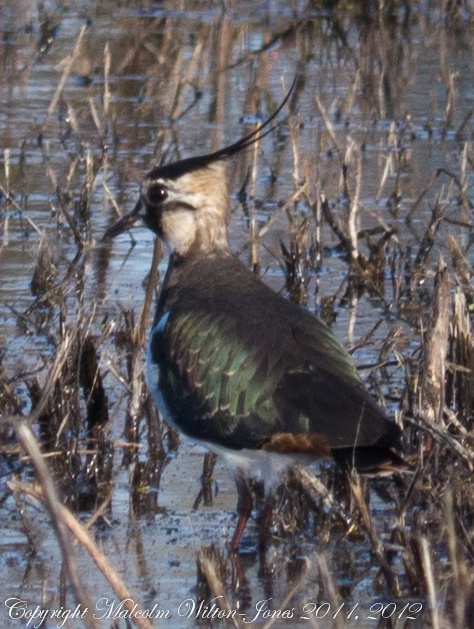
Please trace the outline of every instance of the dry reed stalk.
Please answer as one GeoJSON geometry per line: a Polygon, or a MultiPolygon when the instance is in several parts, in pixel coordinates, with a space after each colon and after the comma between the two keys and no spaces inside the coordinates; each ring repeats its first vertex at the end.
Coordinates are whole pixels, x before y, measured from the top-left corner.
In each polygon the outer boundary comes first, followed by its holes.
{"type": "MultiPolygon", "coordinates": [[[[72,587],[76,601],[84,609],[93,609],[92,603],[88,594],[79,577],[78,570],[73,550],[66,527],[66,521],[62,505],[57,495],[51,475],[42,457],[38,445],[31,429],[25,421],[16,421],[14,427],[18,438],[32,459],[37,476],[42,488],[44,503],[50,515],[61,552],[66,572],[72,587]]],[[[94,629],[98,626],[92,614],[87,614],[84,620],[86,625],[90,629],[94,629]]]]}
{"type": "Polygon", "coordinates": [[[400,588],[397,576],[393,573],[387,560],[384,547],[377,534],[374,528],[366,502],[363,495],[362,488],[359,477],[352,473],[350,480],[352,494],[362,517],[362,525],[370,540],[373,551],[377,558],[381,570],[385,578],[389,591],[396,596],[400,596],[400,588]]]}
{"type": "Polygon", "coordinates": [[[407,416],[403,417],[406,423],[416,426],[429,435],[434,440],[442,446],[448,449],[465,463],[470,471],[474,471],[474,453],[470,451],[452,436],[449,433],[444,426],[438,424],[431,419],[426,418],[422,415],[418,414],[416,419],[407,416]]]}
{"type": "Polygon", "coordinates": [[[102,183],[103,188],[105,193],[104,196],[104,205],[105,205],[110,201],[117,215],[117,217],[121,217],[121,212],[119,206],[110,189],[108,186],[105,178],[103,178],[102,183]]]}
{"type": "MultiPolygon", "coordinates": [[[[74,175],[75,176],[77,168],[80,162],[80,160],[79,156],[76,156],[72,161],[67,174],[65,190],[70,190],[70,189],[72,185],[74,175]]],[[[55,189],[57,188],[56,186],[55,189]]]]}
{"type": "Polygon", "coordinates": [[[452,602],[454,622],[454,629],[462,629],[466,626],[467,614],[470,606],[472,607],[471,599],[474,583],[474,578],[466,561],[462,551],[456,524],[456,519],[453,506],[453,495],[450,489],[446,494],[446,510],[445,521],[447,542],[450,565],[452,572],[451,584],[452,588],[452,602]]]}
{"type": "Polygon", "coordinates": [[[251,260],[253,272],[259,274],[260,267],[258,259],[258,243],[259,235],[257,232],[257,228],[255,210],[255,192],[258,169],[258,157],[259,141],[258,137],[253,146],[253,158],[251,175],[250,190],[249,194],[251,199],[250,210],[250,224],[251,232],[250,236],[251,242],[251,260]]]}
{"type": "Polygon", "coordinates": [[[465,142],[461,156],[460,175],[460,183],[461,185],[460,196],[462,200],[461,207],[461,217],[464,221],[469,222],[470,218],[468,210],[470,206],[470,202],[468,196],[467,166],[468,165],[469,151],[470,146],[468,142],[465,142]]]}
{"type": "Polygon", "coordinates": [[[349,524],[348,519],[341,505],[337,502],[324,484],[313,474],[306,468],[299,466],[293,466],[292,472],[297,480],[301,485],[303,489],[314,503],[318,504],[319,500],[323,502],[324,506],[332,512],[349,528],[349,524]]]}
{"type": "Polygon", "coordinates": [[[474,287],[471,279],[474,277],[474,269],[460,249],[454,236],[450,235],[447,243],[451,258],[456,274],[456,279],[470,303],[474,303],[474,287]]]}
{"type": "Polygon", "coordinates": [[[99,436],[101,430],[109,423],[108,400],[99,366],[98,354],[96,346],[89,329],[81,340],[81,345],[79,351],[79,383],[82,388],[86,404],[86,411],[87,415],[86,420],[88,438],[94,443],[99,436]]]}
{"type": "Polygon", "coordinates": [[[74,217],[71,212],[68,211],[70,204],[66,200],[66,191],[68,191],[70,182],[74,174],[77,163],[78,160],[74,160],[69,170],[65,192],[60,187],[57,179],[56,174],[49,164],[47,165],[46,170],[48,176],[56,193],[57,203],[66,222],[73,235],[75,243],[80,246],[83,246],[83,238],[76,224],[74,217]]]}
{"type": "Polygon", "coordinates": [[[184,98],[185,92],[182,88],[183,85],[193,85],[193,78],[196,72],[201,58],[204,42],[200,40],[197,42],[192,55],[191,60],[187,61],[187,67],[186,74],[181,81],[177,89],[171,110],[169,116],[172,124],[184,117],[197,102],[199,99],[198,95],[195,99],[189,106],[182,110],[182,102],[184,98]]]}
{"type": "Polygon", "coordinates": [[[158,238],[155,238],[151,265],[148,277],[144,302],[142,306],[134,336],[134,341],[138,347],[142,347],[144,344],[154,295],[158,282],[158,265],[163,254],[161,242],[158,238]]]}
{"type": "MultiPolygon", "coordinates": [[[[286,596],[282,603],[277,605],[277,609],[282,610],[286,610],[289,606],[292,599],[295,595],[302,587],[306,578],[310,571],[312,566],[310,560],[306,557],[302,557],[305,565],[304,569],[298,579],[298,580],[289,591],[286,596]]],[[[275,624],[278,619],[277,616],[273,616],[265,625],[263,625],[262,629],[269,629],[275,624]]]]}
{"type": "Polygon", "coordinates": [[[68,127],[77,134],[80,133],[79,125],[75,111],[71,103],[68,100],[67,105],[67,113],[68,111],[67,119],[68,127]]]}
{"type": "Polygon", "coordinates": [[[447,175],[456,185],[458,189],[462,192],[463,188],[463,184],[459,178],[456,174],[450,171],[445,168],[438,168],[431,178],[428,184],[418,197],[414,204],[413,204],[405,218],[405,222],[409,224],[412,219],[414,214],[418,208],[421,202],[428,192],[430,191],[441,174],[447,175]]]}
{"type": "Polygon", "coordinates": [[[379,189],[375,197],[375,201],[379,201],[388,175],[393,173],[393,155],[390,151],[386,157],[385,165],[381,180],[380,182],[379,189]]]}
{"type": "Polygon", "coordinates": [[[63,337],[59,346],[56,351],[55,358],[52,365],[49,367],[47,379],[40,396],[31,413],[27,417],[13,416],[6,416],[0,417],[0,424],[10,424],[14,425],[23,420],[28,421],[30,425],[38,421],[48,402],[51,393],[60,376],[63,367],[69,355],[74,339],[72,334],[68,331],[63,337]]]}
{"type": "MultiPolygon", "coordinates": [[[[64,455],[64,453],[61,449],[53,452],[42,453],[41,455],[43,459],[50,459],[64,455]]],[[[97,451],[94,449],[76,449],[76,453],[80,455],[92,455],[97,454],[97,451]]],[[[18,458],[22,462],[31,462],[32,460],[30,456],[26,455],[23,455],[18,458]]]]}
{"type": "MultiPolygon", "coordinates": [[[[86,550],[106,579],[119,599],[124,602],[124,607],[130,612],[134,611],[138,612],[144,607],[134,602],[136,599],[110,563],[107,558],[98,547],[88,532],[86,527],[79,522],[69,510],[58,502],[56,506],[58,511],[58,516],[74,535],[76,539],[86,550]]],[[[14,481],[10,481],[11,488],[31,496],[40,501],[47,506],[47,494],[44,490],[43,483],[40,489],[30,484],[14,481]]],[[[146,618],[136,617],[134,614],[131,618],[136,626],[140,629],[153,629],[151,622],[146,618]]],[[[92,604],[80,603],[85,607],[93,608],[92,604]]],[[[96,626],[95,623],[87,626],[96,626]]],[[[84,618],[89,619],[90,614],[84,618]]]]}
{"type": "Polygon", "coordinates": [[[203,459],[203,466],[201,478],[201,488],[193,504],[193,509],[198,509],[202,500],[204,506],[209,507],[213,505],[213,489],[212,484],[214,467],[217,460],[217,454],[210,452],[205,452],[203,459]]]}
{"type": "Polygon", "coordinates": [[[110,98],[111,96],[109,79],[111,64],[111,56],[109,42],[107,42],[104,48],[104,80],[103,103],[103,117],[106,119],[109,113],[110,98]]]}
{"type": "Polygon", "coordinates": [[[323,119],[326,128],[334,145],[336,151],[341,159],[342,153],[334,129],[326,110],[322,102],[317,94],[315,97],[318,109],[323,119]]]}
{"type": "Polygon", "coordinates": [[[458,409],[460,417],[465,423],[473,415],[474,403],[474,336],[464,292],[458,286],[454,296],[454,316],[452,324],[452,348],[454,364],[449,365],[452,374],[453,386],[451,405],[458,409]]]}
{"type": "MultiPolygon", "coordinates": [[[[5,184],[4,193],[7,200],[10,198],[10,149],[6,148],[4,151],[4,162],[5,184]]],[[[9,240],[9,220],[10,216],[8,211],[6,211],[3,223],[3,233],[2,244],[1,248],[8,246],[9,240]]]]}
{"type": "Polygon", "coordinates": [[[309,184],[305,183],[293,193],[289,200],[280,207],[277,213],[272,216],[268,221],[259,231],[256,238],[260,239],[271,229],[281,215],[289,210],[294,203],[298,200],[301,195],[305,194],[308,190],[308,185],[309,184]]]}
{"type": "Polygon", "coordinates": [[[360,82],[361,72],[360,68],[357,68],[353,79],[350,84],[343,104],[341,108],[341,114],[347,114],[351,113],[353,108],[357,92],[360,82]]]}
{"type": "MultiPolygon", "coordinates": [[[[130,338],[127,349],[129,354],[127,363],[130,394],[127,406],[127,411],[124,432],[125,437],[128,442],[139,442],[139,423],[142,416],[142,398],[145,385],[141,355],[142,345],[138,345],[134,340],[140,336],[140,328],[137,326],[128,331],[130,338]]],[[[125,449],[123,459],[123,465],[128,465],[133,461],[136,450],[125,449]]],[[[133,326],[133,317],[129,322],[133,326]]]]}
{"type": "MultiPolygon", "coordinates": [[[[43,237],[44,231],[39,227],[36,224],[27,214],[23,216],[23,212],[21,207],[16,201],[12,193],[7,191],[4,186],[0,185],[0,191],[4,194],[7,201],[10,204],[21,214],[23,219],[29,224],[40,237],[43,237]]],[[[6,246],[9,239],[4,237],[2,243],[2,247],[6,246]]],[[[7,225],[5,229],[5,221],[4,224],[4,231],[7,230],[5,236],[8,236],[8,228],[9,224],[7,221],[7,225]]],[[[9,221],[8,213],[7,211],[5,219],[9,221]]]]}
{"type": "MultiPolygon", "coordinates": [[[[340,596],[338,596],[337,589],[332,575],[329,569],[326,559],[324,555],[316,555],[316,560],[318,567],[320,577],[322,581],[324,590],[328,596],[331,609],[337,609],[340,605],[340,596]]],[[[343,629],[346,625],[343,619],[343,616],[338,614],[333,619],[333,625],[334,629],[343,629]]]]}
{"type": "Polygon", "coordinates": [[[5,147],[4,152],[4,162],[5,182],[5,186],[6,194],[9,194],[10,190],[10,149],[5,147]]]}
{"type": "Polygon", "coordinates": [[[473,116],[474,112],[472,109],[467,112],[461,124],[458,128],[456,132],[456,139],[457,141],[461,141],[464,130],[471,117],[473,116]]]}
{"type": "Polygon", "coordinates": [[[424,575],[426,592],[429,600],[431,621],[433,629],[441,629],[436,591],[437,591],[434,573],[430,546],[427,537],[421,537],[421,563],[422,561],[424,575]]]}
{"type": "MultiPolygon", "coordinates": [[[[423,577],[422,573],[419,569],[419,564],[415,559],[411,548],[410,547],[410,538],[408,532],[408,528],[406,524],[406,506],[398,518],[396,527],[394,530],[395,534],[398,535],[402,550],[400,551],[405,569],[406,576],[409,582],[411,592],[419,594],[421,590],[420,585],[423,577]]],[[[413,479],[414,482],[418,478],[418,474],[413,479]]],[[[407,493],[407,497],[410,493],[410,489],[407,493]]]]}
{"type": "Polygon", "coordinates": [[[420,274],[422,267],[427,263],[429,254],[431,251],[435,243],[437,233],[443,219],[446,206],[442,201],[443,187],[442,187],[435,200],[435,205],[432,211],[429,223],[420,242],[417,254],[415,258],[414,265],[415,271],[420,274]]]}
{"type": "Polygon", "coordinates": [[[347,332],[347,343],[349,348],[353,347],[355,343],[355,327],[357,319],[357,315],[358,297],[356,291],[352,290],[351,289],[349,297],[348,313],[347,332]]]}
{"type": "MultiPolygon", "coordinates": [[[[93,98],[90,98],[88,103],[92,119],[102,142],[104,141],[103,135],[104,131],[102,123],[100,119],[98,111],[93,98]]],[[[88,150],[88,155],[90,152],[88,150]]]]}
{"type": "Polygon", "coordinates": [[[32,295],[38,298],[42,298],[46,301],[45,295],[51,292],[54,288],[57,272],[57,268],[53,261],[53,257],[51,248],[45,237],[40,240],[34,272],[30,284],[30,288],[32,295]]]}
{"type": "MultiPolygon", "coordinates": [[[[361,206],[363,209],[365,214],[367,214],[377,221],[380,227],[372,229],[372,233],[380,233],[380,228],[381,228],[383,234],[382,239],[389,237],[392,241],[396,243],[401,250],[400,240],[397,234],[397,230],[392,226],[387,223],[380,214],[380,213],[369,208],[365,206],[361,206]]],[[[370,230],[362,230],[358,232],[358,237],[360,238],[365,235],[370,234],[370,230]]]]}
{"type": "Polygon", "coordinates": [[[349,255],[352,250],[352,245],[351,240],[347,237],[341,224],[339,220],[333,213],[330,207],[329,203],[324,195],[321,195],[321,207],[322,213],[324,217],[328,223],[331,229],[338,238],[343,249],[348,252],[349,255]]]}
{"type": "Polygon", "coordinates": [[[429,183],[421,193],[411,207],[406,217],[405,218],[405,222],[409,223],[412,219],[421,202],[426,195],[431,189],[443,171],[443,169],[438,169],[433,175],[429,183]]]}
{"type": "Polygon", "coordinates": [[[81,29],[76,40],[75,46],[71,54],[65,61],[65,66],[61,78],[49,107],[40,132],[42,134],[46,127],[48,120],[56,108],[62,91],[70,74],[73,65],[79,53],[83,38],[86,30],[85,24],[81,29]]]}
{"type": "Polygon", "coordinates": [[[448,83],[446,105],[442,125],[442,137],[444,137],[447,132],[448,128],[452,126],[455,114],[456,108],[456,94],[455,79],[457,79],[459,75],[459,72],[449,72],[448,83]]]}
{"type": "MultiPolygon", "coordinates": [[[[28,545],[28,551],[30,552],[32,557],[37,556],[38,552],[37,544],[33,534],[33,527],[25,506],[24,495],[23,497],[22,492],[16,491],[14,487],[13,488],[9,486],[13,494],[15,500],[17,511],[21,516],[23,527],[23,531],[27,539],[28,545]]],[[[27,458],[31,461],[30,457],[27,458]]]]}
{"type": "MultiPolygon", "coordinates": [[[[138,435],[139,421],[143,414],[142,403],[145,384],[141,354],[145,341],[153,298],[158,280],[158,264],[162,254],[161,242],[155,238],[153,256],[146,289],[145,299],[136,324],[133,324],[133,317],[130,318],[129,325],[131,329],[129,330],[130,340],[128,347],[129,357],[127,362],[130,393],[125,426],[126,441],[135,443],[139,441],[138,435]]],[[[124,453],[124,464],[129,464],[134,456],[132,450],[127,449],[124,453]]]]}
{"type": "MultiPolygon", "coordinates": [[[[288,115],[290,135],[292,144],[294,168],[293,169],[293,176],[295,184],[299,186],[300,176],[299,172],[300,168],[299,132],[300,122],[301,122],[299,118],[297,119],[296,124],[291,124],[290,120],[291,114],[289,101],[287,102],[285,108],[288,115]]],[[[283,77],[281,77],[281,83],[283,95],[287,94],[287,91],[283,77]]]]}
{"type": "Polygon", "coordinates": [[[219,577],[215,566],[209,557],[206,556],[202,549],[196,553],[196,560],[198,568],[204,578],[213,598],[218,600],[218,607],[226,612],[225,620],[239,629],[246,626],[239,616],[232,608],[230,603],[225,593],[224,585],[219,577]]]}
{"type": "Polygon", "coordinates": [[[420,407],[428,420],[441,424],[443,420],[442,415],[444,407],[446,381],[445,380],[449,333],[450,315],[450,283],[448,271],[445,262],[440,259],[435,280],[431,313],[423,354],[423,373],[420,391],[421,398],[420,407]]]}
{"type": "Polygon", "coordinates": [[[163,424],[160,419],[159,413],[152,395],[150,392],[145,396],[144,409],[147,422],[148,459],[154,462],[156,464],[159,460],[163,466],[166,456],[165,449],[163,443],[163,424]]]}
{"type": "MultiPolygon", "coordinates": [[[[169,77],[170,91],[170,96],[168,100],[171,105],[169,109],[170,112],[169,117],[173,121],[173,114],[179,102],[180,96],[182,91],[183,83],[181,76],[183,72],[183,49],[179,48],[174,60],[172,68],[172,73],[169,77]]],[[[168,45],[161,51],[157,50],[151,42],[146,41],[140,44],[140,47],[144,46],[150,52],[157,57],[160,69],[164,67],[163,60],[166,56],[168,45]]],[[[153,98],[153,91],[154,83],[151,81],[147,81],[146,94],[151,101],[153,98]]],[[[169,45],[171,42],[172,34],[171,32],[166,35],[169,45]]],[[[147,105],[143,102],[140,106],[143,111],[147,105]]]]}

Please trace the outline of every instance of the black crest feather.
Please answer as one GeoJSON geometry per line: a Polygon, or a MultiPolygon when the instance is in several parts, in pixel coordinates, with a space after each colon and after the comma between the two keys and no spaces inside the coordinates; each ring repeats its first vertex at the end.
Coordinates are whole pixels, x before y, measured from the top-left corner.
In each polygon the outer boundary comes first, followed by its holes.
{"type": "Polygon", "coordinates": [[[277,125],[270,126],[273,121],[287,103],[296,84],[296,76],[291,86],[285,97],[279,106],[269,118],[251,132],[234,143],[209,154],[184,159],[168,165],[159,166],[150,171],[145,178],[146,180],[165,179],[174,180],[185,174],[206,166],[214,162],[232,157],[247,148],[273,131],[277,125]]]}

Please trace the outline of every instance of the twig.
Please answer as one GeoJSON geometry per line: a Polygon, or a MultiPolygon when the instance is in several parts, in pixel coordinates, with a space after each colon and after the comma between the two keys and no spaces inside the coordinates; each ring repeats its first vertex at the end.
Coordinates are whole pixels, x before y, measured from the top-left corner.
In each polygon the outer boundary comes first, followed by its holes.
{"type": "Polygon", "coordinates": [[[288,210],[291,206],[302,194],[306,192],[308,187],[306,182],[302,186],[297,189],[286,203],[280,207],[279,211],[271,217],[271,219],[262,227],[258,233],[257,238],[261,238],[273,227],[274,223],[278,220],[279,216],[288,210]]]}
{"type": "Polygon", "coordinates": [[[345,234],[342,227],[337,219],[333,214],[327,200],[324,196],[321,196],[321,207],[324,217],[328,223],[330,227],[334,233],[339,239],[341,244],[345,251],[349,253],[352,251],[352,244],[349,238],[345,234]]]}
{"type": "Polygon", "coordinates": [[[0,424],[11,424],[15,426],[24,421],[27,421],[31,424],[37,421],[41,415],[47,403],[51,392],[55,384],[59,377],[62,368],[70,352],[70,345],[73,340],[71,334],[67,332],[56,354],[55,360],[49,371],[47,380],[42,392],[41,396],[33,411],[27,416],[23,417],[19,415],[7,415],[0,418],[0,424]]]}
{"type": "MultiPolygon", "coordinates": [[[[67,575],[72,586],[76,602],[86,609],[92,609],[92,603],[79,577],[73,549],[66,528],[66,520],[64,516],[64,510],[57,495],[51,475],[44,461],[33,433],[27,423],[23,421],[15,424],[16,435],[32,459],[37,476],[42,488],[44,503],[51,517],[56,536],[60,547],[67,575]]],[[[90,629],[96,629],[98,626],[92,614],[87,614],[84,619],[86,626],[90,629]]]]}
{"type": "MultiPolygon", "coordinates": [[[[6,200],[10,203],[21,213],[23,212],[21,207],[15,200],[12,194],[9,192],[0,184],[0,190],[5,196],[6,200]]],[[[35,224],[33,220],[26,215],[24,217],[28,223],[38,234],[41,238],[44,236],[44,232],[35,224]]]]}
{"type": "Polygon", "coordinates": [[[139,348],[143,345],[145,340],[151,308],[153,301],[153,297],[158,279],[158,265],[162,255],[161,241],[157,238],[155,238],[152,261],[148,278],[145,299],[140,314],[134,340],[139,348]]]}
{"type": "MultiPolygon", "coordinates": [[[[61,520],[70,530],[84,547],[113,589],[119,599],[124,602],[124,606],[129,612],[135,611],[130,617],[139,629],[153,629],[153,626],[147,618],[136,617],[136,614],[142,607],[135,603],[136,600],[124,582],[115,570],[106,557],[97,546],[90,536],[85,526],[80,523],[69,510],[58,502],[57,504],[58,516],[61,520]]],[[[46,504],[47,498],[43,489],[43,485],[41,490],[29,484],[14,481],[10,481],[9,484],[12,490],[19,491],[28,494],[46,504]]],[[[88,607],[92,609],[90,602],[88,607]]],[[[91,626],[96,626],[95,623],[91,626]]]]}
{"type": "Polygon", "coordinates": [[[430,421],[421,415],[419,415],[415,418],[404,416],[404,420],[413,425],[416,426],[431,436],[438,443],[443,446],[447,446],[451,451],[462,459],[466,464],[471,472],[474,470],[474,455],[471,453],[455,439],[441,426],[430,421]]]}

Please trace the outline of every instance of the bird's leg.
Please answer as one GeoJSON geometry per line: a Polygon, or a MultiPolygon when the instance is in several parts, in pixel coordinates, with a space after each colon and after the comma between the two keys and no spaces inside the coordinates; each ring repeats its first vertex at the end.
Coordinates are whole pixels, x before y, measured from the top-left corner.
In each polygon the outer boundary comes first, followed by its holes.
{"type": "Polygon", "coordinates": [[[253,501],[251,493],[244,475],[240,470],[235,473],[235,479],[238,495],[237,511],[239,516],[237,524],[230,546],[231,552],[237,552],[238,548],[243,532],[252,512],[253,505],[253,501]]]}
{"type": "Polygon", "coordinates": [[[266,550],[270,527],[272,522],[273,511],[274,495],[274,491],[266,490],[265,495],[265,499],[263,507],[261,511],[260,520],[259,549],[260,552],[264,552],[266,550]]]}

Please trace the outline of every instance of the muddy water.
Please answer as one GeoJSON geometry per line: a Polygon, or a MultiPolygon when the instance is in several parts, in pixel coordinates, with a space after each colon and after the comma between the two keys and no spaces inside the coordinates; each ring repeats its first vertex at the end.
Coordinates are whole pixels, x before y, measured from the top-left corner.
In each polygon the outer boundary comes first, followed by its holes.
{"type": "MultiPolygon", "coordinates": [[[[144,298],[143,280],[149,269],[153,242],[149,231],[136,230],[134,247],[128,234],[109,245],[99,240],[116,215],[133,207],[140,179],[154,164],[212,150],[236,139],[275,108],[297,71],[300,78],[292,103],[292,131],[286,125],[259,145],[257,168],[252,170],[253,152],[240,156],[228,167],[234,195],[246,182],[250,208],[254,206],[258,230],[280,211],[279,217],[257,247],[262,272],[275,290],[285,290],[279,241],[288,242],[288,216],[280,210],[306,176],[312,200],[323,192],[336,212],[345,212],[340,160],[345,154],[350,163],[351,193],[356,189],[356,155],[360,155],[359,228],[396,227],[401,249],[418,248],[438,195],[451,221],[441,223],[427,269],[446,251],[446,237],[453,233],[461,246],[467,244],[470,232],[451,172],[469,192],[472,181],[469,147],[472,126],[467,116],[474,106],[472,33],[468,28],[446,29],[441,11],[422,2],[411,13],[397,12],[380,24],[372,16],[342,11],[337,16],[300,2],[231,3],[183,2],[94,2],[72,3],[13,0],[0,6],[0,149],[2,195],[0,202],[0,333],[3,338],[3,365],[26,412],[31,404],[25,381],[40,370],[53,352],[59,305],[52,303],[48,315],[30,314],[35,299],[30,286],[43,242],[56,278],[63,278],[68,325],[75,326],[84,315],[97,336],[103,322],[117,319],[122,309],[139,311],[144,298]],[[403,220],[427,187],[409,225],[403,220]],[[319,97],[332,127],[329,132],[315,98],[319,97]],[[85,243],[79,248],[71,224],[79,229],[85,243]],[[86,217],[80,213],[85,193],[89,202],[86,217]],[[437,169],[444,169],[433,187],[428,186],[437,169]],[[75,271],[78,258],[83,258],[80,274],[75,271]]],[[[203,450],[184,441],[164,469],[156,512],[140,518],[130,505],[131,472],[115,461],[115,489],[109,522],[95,533],[99,544],[147,609],[169,610],[173,620],[162,619],[158,626],[191,627],[198,621],[179,604],[196,597],[195,551],[214,542],[222,551],[234,522],[235,490],[226,470],[218,463],[214,476],[214,506],[192,510],[199,490],[203,450]]],[[[362,610],[349,626],[374,627],[368,608],[377,601],[388,602],[373,586],[377,570],[366,541],[337,543],[330,538],[318,541],[303,535],[278,542],[269,552],[265,571],[251,549],[255,528],[250,528],[249,551],[242,556],[247,583],[231,603],[253,619],[258,601],[270,599],[272,609],[296,608],[292,618],[281,623],[331,627],[329,620],[302,619],[304,604],[323,601],[316,557],[325,555],[349,611],[358,602],[362,610]],[[290,605],[284,599],[295,584],[299,585],[290,605]],[[310,566],[303,579],[305,556],[310,566]]],[[[353,347],[382,319],[369,344],[354,351],[357,362],[365,365],[377,362],[381,342],[396,330],[402,330],[404,348],[417,344],[402,313],[386,314],[394,287],[387,277],[383,297],[367,293],[343,300],[347,265],[335,249],[338,242],[326,224],[322,229],[322,268],[309,276],[308,307],[318,310],[324,296],[335,296],[335,332],[353,347]]],[[[31,551],[12,495],[0,507],[1,572],[0,601],[19,596],[31,605],[59,606],[60,557],[51,528],[41,508],[28,507],[36,553],[31,551]]],[[[235,196],[233,200],[232,248],[248,263],[251,222],[235,196]]],[[[95,600],[113,595],[90,561],[79,554],[80,571],[95,600]]],[[[375,498],[371,508],[381,536],[389,534],[393,507],[375,498]]],[[[105,381],[111,403],[124,396],[124,378],[110,370],[105,381]]],[[[393,366],[391,380],[382,387],[390,409],[397,408],[397,388],[402,377],[393,366]]],[[[123,405],[118,405],[110,430],[113,440],[122,439],[123,405]]],[[[2,627],[27,627],[27,620],[11,620],[1,606],[2,627]]],[[[298,222],[312,213],[305,202],[290,208],[298,222]]],[[[106,343],[101,354],[103,371],[109,368],[115,352],[106,343]]],[[[3,485],[11,472],[5,463],[3,485]]]]}

